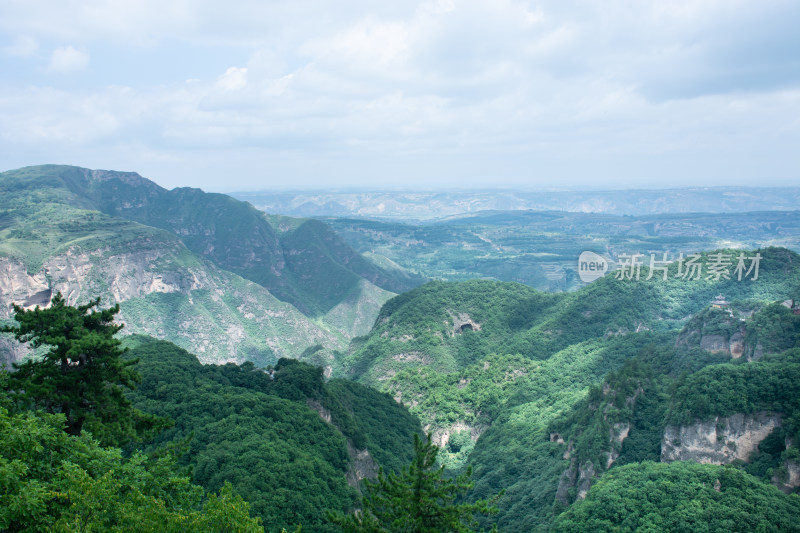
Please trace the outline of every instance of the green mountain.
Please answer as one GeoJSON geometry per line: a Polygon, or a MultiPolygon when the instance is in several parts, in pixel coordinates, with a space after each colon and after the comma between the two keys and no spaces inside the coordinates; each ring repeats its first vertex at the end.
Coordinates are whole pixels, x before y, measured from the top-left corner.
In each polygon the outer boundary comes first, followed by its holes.
{"type": "Polygon", "coordinates": [[[218,491],[226,481],[250,503],[253,514],[261,517],[267,531],[293,530],[300,523],[306,531],[339,531],[327,522],[326,511],[349,511],[357,502],[359,480],[376,476],[380,466],[388,472],[398,471],[413,455],[413,435],[421,430],[418,420],[389,396],[349,381],[323,379],[322,368],[282,358],[273,370],[266,371],[248,363],[241,365],[201,365],[195,356],[167,342],[135,336],[128,343],[136,345],[127,355],[140,361],[136,367],[142,376],[142,382],[130,396],[136,406],[150,413],[171,418],[175,424],[149,444],[148,451],[163,445],[181,442],[192,436],[183,462],[193,470],[194,481],[208,490],[218,491]]]}
{"type": "Polygon", "coordinates": [[[312,346],[323,347],[308,353],[319,364],[332,365],[332,350],[344,348],[351,337],[367,332],[381,304],[394,294],[419,283],[419,279],[396,269],[379,267],[355,252],[321,222],[270,216],[227,196],[190,189],[166,190],[136,174],[89,170],[76,167],[45,165],[0,173],[0,312],[6,317],[11,301],[25,305],[46,304],[54,291],[61,291],[71,303],[99,296],[107,303],[121,302],[126,330],[168,339],[196,352],[205,361],[241,361],[247,359],[263,364],[273,363],[281,356],[299,357],[312,346]]]}
{"type": "MultiPolygon", "coordinates": [[[[641,432],[614,414],[627,407],[639,386],[627,385],[607,407],[596,407],[605,394],[613,394],[617,372],[652,353],[668,353],[657,371],[674,381],[677,376],[736,359],[743,368],[758,369],[769,360],[766,355],[798,345],[796,316],[783,304],[769,305],[800,296],[800,256],[786,249],[768,248],[744,253],[746,258],[760,256],[758,279],[704,275],[699,280],[678,276],[678,264],[669,265],[666,281],[659,272],[648,280],[649,269],[643,268],[638,279],[610,274],[572,293],[545,294],[520,284],[476,280],[456,283],[433,282],[396,297],[385,304],[370,335],[354,340],[343,365],[347,375],[390,393],[416,413],[441,447],[446,464],[456,469],[467,463],[474,467],[475,498],[484,498],[505,488],[498,523],[502,531],[546,530],[559,512],[586,493],[615,460],[659,460],[668,421],[667,409],[682,413],[680,406],[669,407],[669,387],[642,402],[641,432]],[[729,305],[723,310],[709,308],[718,295],[724,295],[729,305]]],[[[738,257],[739,251],[720,250],[703,254],[701,262],[706,268],[722,256],[738,257]]],[[[733,414],[716,408],[690,411],[695,418],[733,414]]],[[[744,423],[743,432],[771,424],[760,419],[744,423]]],[[[796,368],[789,365],[779,379],[800,379],[796,368]]],[[[777,385],[755,380],[765,396],[777,385]]],[[[709,402],[697,397],[687,402],[697,409],[709,402]]],[[[736,405],[741,416],[758,407],[736,405]]],[[[754,429],[756,442],[766,437],[754,429]]],[[[753,390],[743,396],[756,397],[753,390]]]]}

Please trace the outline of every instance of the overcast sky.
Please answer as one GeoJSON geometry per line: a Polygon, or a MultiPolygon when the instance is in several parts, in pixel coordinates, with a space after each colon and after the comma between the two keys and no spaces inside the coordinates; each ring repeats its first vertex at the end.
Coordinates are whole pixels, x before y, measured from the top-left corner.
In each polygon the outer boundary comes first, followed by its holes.
{"type": "Polygon", "coordinates": [[[280,188],[371,187],[445,188],[450,187],[579,187],[603,188],[702,185],[800,185],[800,2],[793,0],[468,1],[264,0],[222,2],[218,0],[1,0],[0,5],[0,171],[40,163],[67,163],[93,168],[136,171],[166,187],[191,186],[220,191],[280,188]]]}

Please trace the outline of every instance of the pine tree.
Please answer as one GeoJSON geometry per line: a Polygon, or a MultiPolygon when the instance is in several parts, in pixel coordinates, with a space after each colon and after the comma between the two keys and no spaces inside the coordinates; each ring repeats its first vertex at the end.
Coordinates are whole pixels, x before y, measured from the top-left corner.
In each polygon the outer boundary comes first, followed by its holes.
{"type": "Polygon", "coordinates": [[[124,394],[125,388],[133,389],[141,378],[132,367],[137,361],[126,361],[121,358],[125,351],[114,336],[123,326],[114,323],[114,317],[119,311],[118,305],[108,309],[94,310],[101,303],[99,298],[77,307],[68,306],[59,292],[53,299],[50,308],[26,310],[14,304],[15,319],[19,325],[3,326],[0,331],[13,334],[17,340],[45,350],[41,357],[34,357],[20,364],[14,363],[15,371],[9,377],[7,386],[18,403],[27,408],[40,409],[50,413],[63,413],[66,418],[66,433],[78,436],[85,427],[103,444],[122,445],[131,439],[164,426],[163,420],[134,409],[124,394]]]}
{"type": "Polygon", "coordinates": [[[493,504],[497,497],[490,501],[482,500],[472,503],[458,502],[472,487],[470,468],[457,478],[446,478],[444,466],[436,467],[436,459],[439,449],[431,441],[430,433],[424,443],[416,434],[414,440],[415,455],[413,461],[398,474],[385,474],[381,468],[376,482],[367,481],[361,509],[350,515],[336,515],[331,518],[346,531],[356,533],[429,533],[472,532],[478,524],[474,517],[475,513],[486,514],[496,514],[497,510],[493,504]]]}

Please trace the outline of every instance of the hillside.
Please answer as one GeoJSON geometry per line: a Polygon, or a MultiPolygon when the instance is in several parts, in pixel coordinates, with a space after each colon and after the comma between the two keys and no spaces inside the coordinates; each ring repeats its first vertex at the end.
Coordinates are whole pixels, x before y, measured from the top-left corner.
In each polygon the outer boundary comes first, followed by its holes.
{"type": "Polygon", "coordinates": [[[282,358],[273,370],[266,372],[251,365],[201,365],[193,355],[167,342],[137,337],[128,341],[138,345],[127,356],[140,360],[137,366],[143,381],[130,396],[136,406],[150,413],[171,418],[175,424],[148,445],[150,450],[191,437],[184,463],[194,471],[194,480],[207,490],[216,491],[227,481],[250,503],[254,514],[261,517],[267,531],[293,530],[300,523],[308,531],[338,531],[327,523],[326,511],[347,511],[356,503],[358,482],[365,477],[375,477],[379,467],[395,472],[411,458],[413,433],[419,432],[419,421],[388,396],[351,382],[339,380],[324,381],[321,368],[282,358]]]}
{"type": "MultiPolygon", "coordinates": [[[[428,284],[390,300],[382,310],[370,335],[354,340],[345,364],[350,376],[387,391],[417,414],[444,450],[444,460],[453,469],[469,463],[475,468],[475,497],[486,497],[505,488],[498,525],[505,531],[528,531],[545,528],[560,509],[588,491],[594,478],[603,473],[610,453],[619,454],[612,441],[641,442],[642,451],[660,447],[664,427],[644,427],[642,433],[631,431],[631,441],[625,441],[620,420],[602,418],[604,425],[588,433],[570,428],[589,422],[557,422],[563,418],[607,410],[586,410],[605,378],[658,347],[674,354],[666,372],[694,372],[706,365],[731,360],[730,337],[741,328],[742,351],[733,350],[743,362],[795,346],[798,339],[787,307],[769,305],[800,294],[800,256],[783,248],[763,248],[758,279],[689,280],[677,277],[677,264],[670,265],[666,282],[659,275],[648,280],[645,268],[639,281],[609,275],[573,293],[544,294],[523,285],[486,281],[428,284]],[[720,293],[728,298],[735,321],[717,320],[718,310],[708,308],[720,293]],[[723,334],[729,350],[708,351],[710,336],[723,334]],[[776,312],[789,322],[776,322],[776,312]]],[[[643,456],[637,451],[630,457],[658,460],[660,454],[643,456]]],[[[719,251],[703,254],[704,264],[716,257],[719,251]]],[[[643,423],[652,423],[652,412],[647,411],[643,423]]]]}
{"type": "Polygon", "coordinates": [[[367,332],[382,302],[419,281],[398,269],[384,269],[361,257],[320,222],[269,217],[233,198],[190,189],[166,190],[136,174],[88,170],[75,167],[48,165],[0,173],[0,318],[7,316],[11,301],[25,305],[46,304],[55,290],[63,293],[71,304],[99,296],[107,303],[121,302],[128,332],[148,334],[173,341],[197,352],[204,361],[216,362],[252,360],[261,364],[273,363],[281,356],[298,357],[315,345],[325,349],[315,351],[317,364],[331,365],[332,350],[343,348],[352,336],[367,332]]]}

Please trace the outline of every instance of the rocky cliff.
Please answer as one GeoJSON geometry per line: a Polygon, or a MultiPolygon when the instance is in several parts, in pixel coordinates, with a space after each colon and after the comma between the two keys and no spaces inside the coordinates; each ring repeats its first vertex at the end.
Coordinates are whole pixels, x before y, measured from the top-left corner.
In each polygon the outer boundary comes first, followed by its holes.
{"type": "Polygon", "coordinates": [[[726,464],[738,460],[747,461],[760,442],[782,423],[782,416],[774,413],[760,412],[746,415],[741,413],[726,417],[718,417],[686,426],[666,426],[662,440],[661,455],[662,462],[670,462],[680,460],[691,460],[699,463],[726,464]]]}
{"type": "MultiPolygon", "coordinates": [[[[125,324],[124,333],[141,333],[168,340],[195,353],[205,363],[239,362],[248,359],[261,364],[271,364],[281,357],[299,357],[309,346],[320,344],[327,350],[343,349],[348,333],[328,329],[307,318],[290,304],[278,300],[264,288],[197,258],[175,239],[136,238],[127,242],[125,246],[105,247],[90,249],[75,246],[45,259],[39,270],[29,273],[21,260],[11,257],[0,257],[0,317],[9,318],[12,302],[29,308],[35,305],[47,306],[53,293],[61,292],[72,306],[100,296],[103,306],[121,304],[120,322],[125,324]]],[[[23,355],[13,342],[5,342],[4,359],[13,361],[23,355]]]]}

